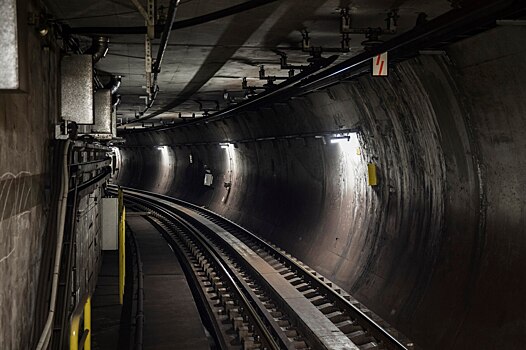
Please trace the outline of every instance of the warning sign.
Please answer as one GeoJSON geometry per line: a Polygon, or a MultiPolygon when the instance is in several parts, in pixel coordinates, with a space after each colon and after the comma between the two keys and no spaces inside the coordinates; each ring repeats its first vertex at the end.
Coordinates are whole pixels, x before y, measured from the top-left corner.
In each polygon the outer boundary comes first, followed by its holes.
{"type": "Polygon", "coordinates": [[[388,54],[389,53],[385,52],[383,53],[378,55],[372,58],[372,75],[375,76],[387,76],[388,74],[388,54]]]}

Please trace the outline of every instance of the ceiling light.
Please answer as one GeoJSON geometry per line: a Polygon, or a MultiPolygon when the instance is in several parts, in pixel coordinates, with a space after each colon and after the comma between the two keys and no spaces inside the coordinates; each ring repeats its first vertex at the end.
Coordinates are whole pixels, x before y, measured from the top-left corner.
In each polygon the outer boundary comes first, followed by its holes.
{"type": "Polygon", "coordinates": [[[350,140],[350,136],[336,136],[331,138],[330,143],[333,144],[347,142],[350,140]]]}

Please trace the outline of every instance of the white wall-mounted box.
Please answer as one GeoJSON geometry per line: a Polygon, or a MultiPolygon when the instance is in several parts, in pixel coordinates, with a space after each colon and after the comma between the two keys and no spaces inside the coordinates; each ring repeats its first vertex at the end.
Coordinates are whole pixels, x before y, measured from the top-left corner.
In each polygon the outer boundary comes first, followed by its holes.
{"type": "Polygon", "coordinates": [[[102,250],[118,250],[118,198],[102,198],[102,250]]]}

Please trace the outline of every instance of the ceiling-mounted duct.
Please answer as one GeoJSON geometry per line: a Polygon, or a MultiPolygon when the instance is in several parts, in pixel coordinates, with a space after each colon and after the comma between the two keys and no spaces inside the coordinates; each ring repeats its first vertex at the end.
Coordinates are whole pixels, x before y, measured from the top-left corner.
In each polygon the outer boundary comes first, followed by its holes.
{"type": "Polygon", "coordinates": [[[92,46],[84,53],[87,54],[91,54],[93,59],[93,64],[97,63],[100,59],[106,56],[108,49],[109,41],[109,37],[100,36],[98,37],[93,37],[92,42],[92,46]]]}
{"type": "Polygon", "coordinates": [[[107,89],[110,89],[111,94],[113,95],[117,92],[120,87],[121,86],[122,80],[121,76],[112,76],[112,77],[110,81],[106,86],[107,89]]]}

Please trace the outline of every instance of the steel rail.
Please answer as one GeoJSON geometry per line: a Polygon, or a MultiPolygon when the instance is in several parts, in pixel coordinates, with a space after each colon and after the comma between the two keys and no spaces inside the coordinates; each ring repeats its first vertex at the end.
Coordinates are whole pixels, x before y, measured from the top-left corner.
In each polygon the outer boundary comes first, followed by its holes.
{"type": "Polygon", "coordinates": [[[387,345],[389,349],[407,350],[407,347],[389,333],[382,327],[335,290],[327,285],[325,281],[321,279],[289,256],[261,238],[235,223],[211,211],[191,203],[178,199],[164,195],[142,190],[132,188],[120,187],[128,193],[135,192],[154,197],[183,206],[212,217],[240,231],[249,237],[255,240],[266,250],[278,257],[278,260],[285,262],[293,272],[300,272],[304,278],[322,291],[335,302],[344,307],[350,312],[351,316],[355,318],[362,324],[367,326],[375,338],[387,345]]]}
{"type": "MultiPolygon", "coordinates": [[[[151,223],[161,234],[176,255],[183,269],[183,271],[187,279],[192,285],[190,286],[192,291],[198,298],[194,298],[197,304],[201,300],[200,304],[204,309],[205,316],[212,328],[210,332],[219,350],[220,349],[226,349],[227,345],[224,338],[220,336],[221,330],[218,324],[218,321],[215,317],[213,308],[210,304],[206,302],[207,298],[205,290],[200,287],[199,276],[195,273],[190,260],[185,258],[185,251],[178,243],[176,239],[155,220],[147,215],[145,219],[151,223]]],[[[125,198],[125,203],[129,200],[125,198]]]]}
{"type": "Polygon", "coordinates": [[[228,281],[230,285],[238,296],[249,314],[249,316],[256,325],[260,332],[263,336],[268,346],[272,349],[280,349],[281,347],[277,344],[275,340],[252,305],[250,300],[245,295],[246,291],[244,291],[239,286],[238,282],[234,276],[234,274],[228,266],[223,258],[215,252],[215,250],[201,236],[200,232],[196,229],[184,219],[170,211],[169,209],[163,208],[162,210],[166,216],[178,222],[189,232],[191,232],[198,242],[201,248],[205,250],[207,255],[212,258],[217,267],[221,270],[228,281]]]}
{"type": "Polygon", "coordinates": [[[203,250],[214,263],[221,272],[231,288],[236,294],[241,302],[253,324],[258,328],[258,333],[263,337],[262,341],[271,349],[276,350],[286,348],[286,344],[278,344],[264,323],[261,317],[253,306],[251,302],[246,296],[247,292],[242,289],[242,284],[237,281],[234,273],[223,258],[215,252],[214,248],[206,241],[201,236],[198,230],[184,219],[173,212],[171,208],[161,203],[157,203],[140,197],[131,195],[128,190],[127,196],[132,196],[134,197],[134,202],[147,206],[161,213],[167,219],[178,222],[187,232],[191,233],[203,250]]]}
{"type": "MultiPolygon", "coordinates": [[[[236,271],[236,266],[231,270],[240,286],[244,289],[250,300],[264,323],[270,331],[273,337],[280,345],[280,349],[287,350],[295,349],[294,344],[289,342],[287,335],[283,331],[280,325],[277,324],[270,313],[271,312],[265,312],[265,306],[262,301],[258,299],[258,295],[255,293],[254,289],[244,278],[240,271],[236,271]]],[[[206,234],[207,230],[206,228],[202,228],[189,222],[190,226],[197,228],[197,232],[202,236],[204,241],[214,250],[217,252],[218,246],[222,256],[222,248],[225,246],[219,246],[206,234]]],[[[154,225],[155,226],[159,226],[160,230],[166,231],[161,233],[167,240],[171,239],[176,240],[160,225],[154,225]]],[[[228,261],[228,253],[225,260],[222,258],[225,264],[232,266],[228,261]]],[[[161,217],[159,221],[164,221],[161,217]]],[[[175,215],[180,218],[179,214],[175,215]]],[[[150,221],[154,222],[151,218],[150,221]]],[[[184,217],[182,220],[186,220],[184,217]]]]}

